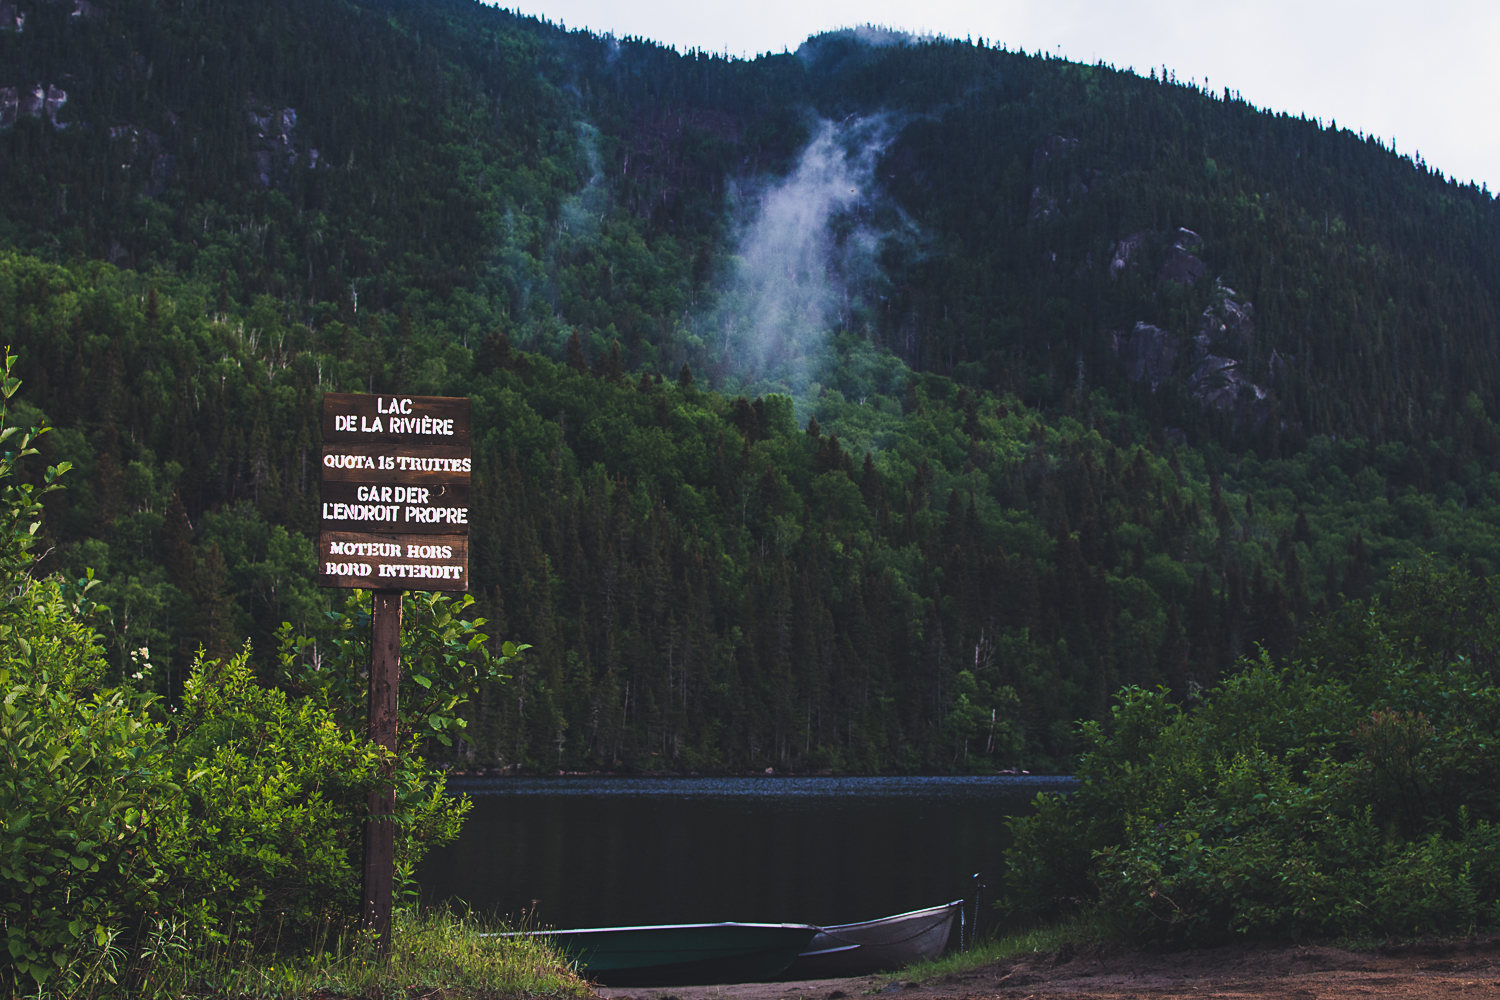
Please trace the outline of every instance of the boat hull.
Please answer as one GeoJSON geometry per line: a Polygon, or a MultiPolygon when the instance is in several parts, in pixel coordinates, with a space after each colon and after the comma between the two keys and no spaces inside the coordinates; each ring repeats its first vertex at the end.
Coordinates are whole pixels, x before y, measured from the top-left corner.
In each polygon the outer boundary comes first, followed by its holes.
{"type": "Polygon", "coordinates": [[[824,927],[779,977],[784,981],[833,978],[864,975],[901,968],[919,961],[938,958],[945,948],[963,901],[955,901],[944,905],[865,922],[824,927]]]}
{"type": "Polygon", "coordinates": [[[721,923],[562,930],[542,934],[577,963],[578,971],[590,979],[609,986],[680,986],[759,981],[777,978],[808,945],[819,929],[810,925],[721,923]]]}

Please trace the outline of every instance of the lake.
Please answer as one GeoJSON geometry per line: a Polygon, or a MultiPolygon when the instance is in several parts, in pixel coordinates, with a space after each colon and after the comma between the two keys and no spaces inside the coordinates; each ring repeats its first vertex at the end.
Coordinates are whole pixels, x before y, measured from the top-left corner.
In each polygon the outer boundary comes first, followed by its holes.
{"type": "Polygon", "coordinates": [[[451,788],[467,793],[476,803],[459,841],[430,855],[417,872],[424,902],[457,898],[484,912],[515,915],[537,901],[537,921],[544,926],[565,927],[724,921],[836,924],[874,918],[967,897],[972,921],[973,874],[981,871],[988,888],[980,925],[992,926],[999,915],[987,904],[1001,890],[1007,814],[1025,813],[1039,790],[1066,791],[1076,786],[1071,778],[1035,776],[982,777],[495,778],[453,780],[451,788]]]}

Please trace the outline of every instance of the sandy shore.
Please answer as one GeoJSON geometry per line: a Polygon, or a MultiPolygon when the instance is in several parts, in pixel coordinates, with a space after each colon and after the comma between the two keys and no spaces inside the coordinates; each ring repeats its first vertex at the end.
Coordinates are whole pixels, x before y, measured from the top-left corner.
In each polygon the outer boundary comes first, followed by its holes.
{"type": "Polygon", "coordinates": [[[884,976],[822,981],[660,988],[599,988],[599,995],[607,1000],[853,1000],[886,993],[901,1000],[970,999],[992,997],[1031,1000],[1060,996],[1077,1000],[1123,1000],[1127,998],[1273,998],[1277,1000],[1329,1000],[1360,997],[1445,998],[1500,995],[1500,939],[1500,935],[1453,945],[1411,947],[1359,953],[1320,947],[1254,945],[1169,953],[1154,953],[1115,948],[1030,956],[923,983],[900,982],[884,976]]]}

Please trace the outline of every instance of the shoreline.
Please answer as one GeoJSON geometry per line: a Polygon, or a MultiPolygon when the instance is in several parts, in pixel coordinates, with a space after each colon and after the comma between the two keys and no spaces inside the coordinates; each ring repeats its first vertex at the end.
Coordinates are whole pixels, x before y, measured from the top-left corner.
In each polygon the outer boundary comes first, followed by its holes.
{"type": "Polygon", "coordinates": [[[1065,997],[1098,1000],[1131,1000],[1135,998],[1273,998],[1277,1000],[1362,1000],[1373,995],[1435,1000],[1456,994],[1496,997],[1500,989],[1500,934],[1449,942],[1392,946],[1355,950],[1319,945],[1249,943],[1172,952],[1149,951],[1108,944],[1078,947],[1066,942],[1060,948],[1013,956],[979,967],[909,981],[903,973],[842,979],[663,988],[594,988],[603,1000],[787,1000],[841,1000],[893,992],[908,1000],[973,1000],[998,997],[1019,1000],[1065,997]]]}
{"type": "Polygon", "coordinates": [[[846,778],[989,778],[993,777],[1072,778],[1070,774],[1039,772],[1012,769],[981,773],[956,774],[941,772],[842,772],[830,770],[802,771],[773,769],[724,771],[526,771],[510,768],[465,770],[448,769],[443,772],[448,778],[510,778],[525,779],[573,777],[634,779],[643,778],[802,778],[823,777],[846,778]]]}

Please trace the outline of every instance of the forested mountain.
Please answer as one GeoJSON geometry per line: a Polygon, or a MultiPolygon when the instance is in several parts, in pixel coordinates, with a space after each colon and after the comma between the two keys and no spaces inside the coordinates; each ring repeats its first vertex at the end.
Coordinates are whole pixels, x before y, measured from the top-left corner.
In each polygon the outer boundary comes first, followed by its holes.
{"type": "Polygon", "coordinates": [[[535,645],[514,679],[485,693],[462,754],[476,766],[651,769],[946,769],[1053,766],[1075,748],[1074,721],[1101,716],[1120,683],[1165,684],[1186,698],[1259,643],[1284,657],[1311,610],[1377,586],[1389,562],[1426,550],[1486,572],[1500,557],[1500,399],[1496,398],[1500,221],[1494,198],[1332,125],[1261,112],[1233,95],[976,44],[848,31],[812,38],[796,53],[742,61],[573,31],[465,2],[37,0],[0,46],[0,236],[0,336],[18,350],[26,416],[55,424],[43,459],[76,464],[49,502],[47,571],[96,572],[120,671],[150,668],[170,696],[193,648],[224,654],[250,636],[267,682],[278,678],[274,631],[282,621],[315,635],[332,598],[312,585],[321,392],[384,391],[473,396],[476,432],[475,595],[494,635],[535,645]]]}

